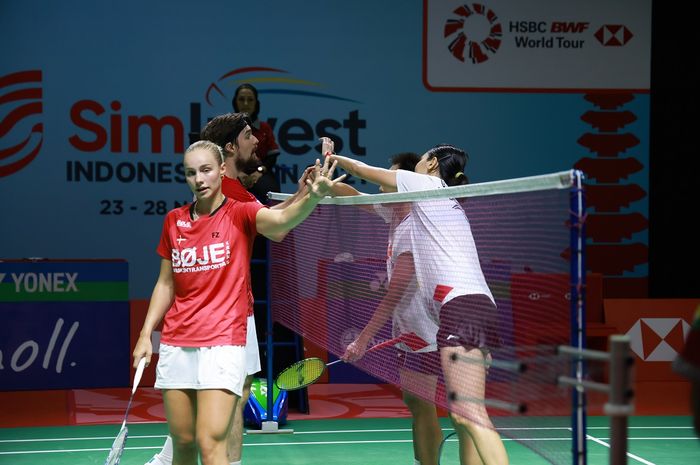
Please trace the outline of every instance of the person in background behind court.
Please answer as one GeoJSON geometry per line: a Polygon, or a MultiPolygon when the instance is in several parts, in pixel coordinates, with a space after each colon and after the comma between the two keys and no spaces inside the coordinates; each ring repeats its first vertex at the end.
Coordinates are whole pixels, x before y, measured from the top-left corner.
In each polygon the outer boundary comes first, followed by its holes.
{"type": "Polygon", "coordinates": [[[257,156],[260,161],[260,165],[244,179],[245,187],[263,203],[267,203],[267,192],[280,192],[280,185],[272,169],[275,165],[280,152],[270,125],[259,119],[260,103],[257,90],[252,84],[244,83],[236,89],[232,101],[234,111],[247,113],[252,123],[253,135],[258,139],[257,156]]]}

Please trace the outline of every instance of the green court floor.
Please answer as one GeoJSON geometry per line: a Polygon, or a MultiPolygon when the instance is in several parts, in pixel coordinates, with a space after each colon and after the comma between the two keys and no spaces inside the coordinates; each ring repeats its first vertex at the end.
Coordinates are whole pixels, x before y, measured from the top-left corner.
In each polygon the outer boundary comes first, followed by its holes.
{"type": "MultiPolygon", "coordinates": [[[[302,465],[332,465],[413,464],[410,419],[385,419],[296,420],[283,426],[294,430],[293,434],[250,434],[245,437],[244,460],[245,465],[267,464],[302,465]]],[[[0,465],[68,465],[87,464],[102,465],[112,441],[120,425],[44,427],[0,429],[0,465]]],[[[652,416],[630,418],[628,463],[651,465],[700,465],[700,441],[695,436],[688,417],[668,417],[652,416]]],[[[503,427],[502,433],[512,465],[536,465],[550,463],[531,450],[540,448],[565,454],[568,448],[570,433],[566,427],[552,425],[544,419],[528,419],[516,428],[503,427]],[[511,439],[515,433],[519,441],[511,439]]],[[[129,427],[129,437],[121,465],[141,465],[160,449],[166,434],[166,424],[134,424],[129,427]]],[[[588,464],[593,465],[608,464],[608,419],[603,417],[588,417],[588,464]]],[[[443,448],[442,465],[458,464],[456,441],[449,440],[443,448]]],[[[445,434],[452,432],[447,419],[442,418],[445,434]]]]}

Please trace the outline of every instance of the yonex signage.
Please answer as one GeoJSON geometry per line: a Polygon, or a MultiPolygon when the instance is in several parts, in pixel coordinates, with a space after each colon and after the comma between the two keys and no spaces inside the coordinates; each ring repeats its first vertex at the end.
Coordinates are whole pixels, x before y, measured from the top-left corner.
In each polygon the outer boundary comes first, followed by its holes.
{"type": "Polygon", "coordinates": [[[18,261],[0,262],[0,390],[17,390],[110,387],[127,385],[129,374],[129,337],[128,264],[124,261],[96,261],[18,261]]]}
{"type": "Polygon", "coordinates": [[[125,261],[54,261],[43,260],[39,261],[24,260],[26,261],[8,261],[0,263],[0,302],[54,301],[121,301],[128,300],[128,267],[125,261]]]}
{"type": "Polygon", "coordinates": [[[569,2],[542,0],[522,2],[503,0],[468,2],[461,0],[424,0],[423,78],[425,86],[432,90],[455,91],[547,91],[630,90],[640,92],[648,91],[650,84],[651,0],[580,0],[569,2]]]}

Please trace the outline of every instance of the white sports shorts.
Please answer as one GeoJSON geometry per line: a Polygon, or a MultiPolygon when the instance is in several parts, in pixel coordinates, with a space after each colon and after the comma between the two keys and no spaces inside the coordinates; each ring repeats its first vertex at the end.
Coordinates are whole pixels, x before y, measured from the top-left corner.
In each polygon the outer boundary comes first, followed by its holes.
{"type": "Polygon", "coordinates": [[[253,375],[261,370],[258,339],[257,336],[254,316],[250,315],[247,319],[247,337],[245,350],[246,364],[246,375],[253,375]]]}
{"type": "Polygon", "coordinates": [[[191,389],[195,390],[216,389],[225,389],[241,397],[246,371],[246,351],[245,346],[218,346],[193,348],[172,346],[160,343],[159,358],[156,370],[156,382],[154,387],[158,389],[191,389]]]}

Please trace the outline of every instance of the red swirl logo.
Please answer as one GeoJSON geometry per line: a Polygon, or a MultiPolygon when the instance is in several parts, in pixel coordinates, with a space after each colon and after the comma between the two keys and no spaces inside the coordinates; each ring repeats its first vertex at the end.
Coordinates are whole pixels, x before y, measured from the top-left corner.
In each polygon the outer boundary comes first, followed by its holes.
{"type": "Polygon", "coordinates": [[[468,53],[468,56],[471,62],[477,64],[488,60],[491,55],[495,54],[501,44],[502,28],[497,16],[493,11],[482,4],[475,3],[461,5],[453,11],[454,16],[447,19],[444,26],[444,37],[450,40],[448,48],[452,55],[460,61],[465,62],[465,49],[468,53]]]}
{"type": "Polygon", "coordinates": [[[8,176],[21,170],[33,161],[40,151],[43,141],[43,125],[41,121],[36,121],[43,111],[42,100],[42,73],[39,69],[14,73],[0,77],[0,177],[8,176]],[[13,140],[18,142],[6,142],[13,140]]]}

